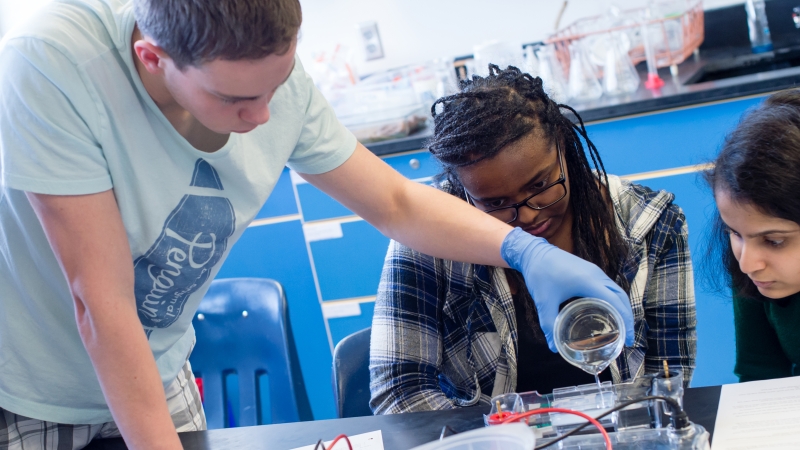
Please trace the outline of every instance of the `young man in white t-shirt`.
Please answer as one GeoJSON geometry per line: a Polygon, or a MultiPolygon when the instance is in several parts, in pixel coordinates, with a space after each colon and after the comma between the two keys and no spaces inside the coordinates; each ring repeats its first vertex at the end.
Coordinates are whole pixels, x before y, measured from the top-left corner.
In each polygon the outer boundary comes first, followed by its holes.
{"type": "Polygon", "coordinates": [[[80,448],[94,438],[121,434],[130,448],[181,448],[176,432],[206,427],[187,360],[194,341],[191,317],[231,247],[261,208],[286,164],[396,241],[441,258],[519,269],[524,275],[547,332],[561,302],[575,296],[600,297],[614,304],[632,324],[628,297],[596,267],[437,190],[406,180],[362,146],[338,121],[294,55],[301,14],[298,0],[55,0],[25,26],[11,32],[0,47],[0,163],[2,170],[0,217],[0,448],[80,448]]]}

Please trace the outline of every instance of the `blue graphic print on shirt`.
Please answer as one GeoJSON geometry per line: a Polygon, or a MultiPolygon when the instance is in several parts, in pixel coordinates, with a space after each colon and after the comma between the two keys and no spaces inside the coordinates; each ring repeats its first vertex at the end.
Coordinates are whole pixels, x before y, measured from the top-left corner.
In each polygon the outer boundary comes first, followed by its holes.
{"type": "MultiPolygon", "coordinates": [[[[233,234],[235,227],[235,214],[231,203],[226,197],[193,195],[188,194],[183,196],[177,207],[170,213],[158,238],[148,251],[134,261],[135,281],[135,294],[140,322],[147,328],[167,328],[178,319],[188,298],[206,282],[213,268],[219,261],[227,248],[227,239],[233,234]]],[[[205,160],[198,158],[190,186],[223,190],[222,183],[215,169],[205,160]]]]}

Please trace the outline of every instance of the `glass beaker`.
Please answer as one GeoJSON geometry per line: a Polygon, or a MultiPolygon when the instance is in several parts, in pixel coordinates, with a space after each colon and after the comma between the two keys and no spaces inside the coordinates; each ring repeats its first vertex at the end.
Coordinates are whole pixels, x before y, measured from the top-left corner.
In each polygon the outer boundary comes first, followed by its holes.
{"type": "Polygon", "coordinates": [[[620,354],[624,345],[625,333],[625,327],[622,317],[619,312],[608,303],[602,300],[594,298],[581,298],[568,304],[557,316],[554,326],[554,335],[556,347],[563,358],[571,364],[595,376],[598,386],[600,386],[598,375],[612,363],[620,354]]]}

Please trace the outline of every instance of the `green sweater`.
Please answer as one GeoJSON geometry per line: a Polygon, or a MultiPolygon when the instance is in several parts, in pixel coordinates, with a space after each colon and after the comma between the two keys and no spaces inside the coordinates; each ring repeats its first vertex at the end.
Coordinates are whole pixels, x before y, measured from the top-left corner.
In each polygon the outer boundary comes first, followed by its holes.
{"type": "Polygon", "coordinates": [[[736,336],[736,363],[734,371],[741,382],[794,376],[800,374],[800,293],[790,297],[787,306],[747,299],[734,298],[734,313],[736,336]]]}

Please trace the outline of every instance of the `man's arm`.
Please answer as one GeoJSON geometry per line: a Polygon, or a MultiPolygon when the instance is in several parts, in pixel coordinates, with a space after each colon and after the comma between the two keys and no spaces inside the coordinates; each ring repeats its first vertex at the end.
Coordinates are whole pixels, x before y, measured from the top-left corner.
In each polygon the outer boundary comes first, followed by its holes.
{"type": "Polygon", "coordinates": [[[440,258],[508,268],[500,253],[502,242],[512,227],[441,191],[406,179],[359,143],[353,155],[339,167],[329,172],[314,175],[299,174],[305,179],[330,195],[380,230],[383,234],[419,251],[440,258]]]}
{"type": "Polygon", "coordinates": [[[125,230],[113,191],[109,190],[98,194],[71,196],[57,196],[27,193],[28,198],[37,215],[65,275],[74,300],[76,319],[80,335],[90,357],[115,421],[129,447],[139,449],[177,449],[182,448],[169,413],[162,383],[152,353],[137,315],[134,296],[134,279],[132,259],[125,230]]]}
{"type": "Polygon", "coordinates": [[[450,195],[424,185],[407,180],[370,152],[362,144],[358,144],[353,155],[340,166],[326,173],[312,175],[300,174],[308,181],[326,192],[379,229],[383,234],[416,250],[432,256],[461,262],[513,268],[522,273],[539,313],[540,323],[551,350],[556,351],[553,335],[553,327],[560,303],[572,297],[591,297],[605,300],[621,313],[625,324],[627,346],[634,343],[633,317],[628,296],[595,265],[550,245],[546,240],[532,236],[519,228],[515,229],[450,195]]]}

